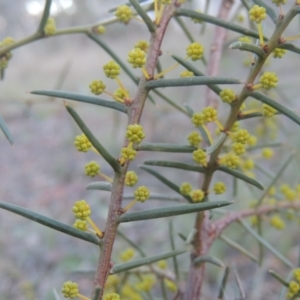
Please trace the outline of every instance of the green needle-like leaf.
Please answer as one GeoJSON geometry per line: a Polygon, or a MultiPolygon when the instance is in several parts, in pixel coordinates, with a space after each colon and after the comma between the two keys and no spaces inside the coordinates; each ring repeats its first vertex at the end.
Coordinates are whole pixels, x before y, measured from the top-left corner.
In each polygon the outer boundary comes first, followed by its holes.
{"type": "MultiPolygon", "coordinates": [[[[164,194],[159,194],[151,193],[149,199],[147,200],[159,200],[170,201],[179,202],[183,202],[183,201],[182,197],[169,196],[164,194]]],[[[131,195],[125,195],[123,196],[123,200],[131,200],[135,199],[135,197],[132,193],[131,195]]]]}
{"type": "Polygon", "coordinates": [[[239,244],[234,241],[230,239],[226,236],[224,235],[220,235],[219,238],[227,244],[233,248],[239,251],[246,256],[255,262],[258,263],[258,259],[250,252],[239,244]]]}
{"type": "Polygon", "coordinates": [[[96,286],[94,291],[92,300],[98,300],[100,298],[100,294],[102,290],[103,289],[99,286],[96,286]]]}
{"type": "Polygon", "coordinates": [[[97,245],[100,245],[100,241],[95,235],[85,232],[79,230],[73,227],[60,222],[40,214],[24,208],[19,206],[4,202],[0,202],[0,208],[7,210],[24,217],[33,221],[41,224],[45,226],[64,233],[71,236],[90,242],[97,245]]]}
{"type": "Polygon", "coordinates": [[[253,37],[258,39],[260,37],[259,36],[258,32],[248,29],[230,22],[223,21],[222,19],[198,12],[192,10],[181,8],[180,8],[176,10],[176,14],[175,15],[179,16],[183,16],[191,18],[194,18],[205,22],[214,24],[221,27],[228,29],[232,31],[240,33],[244,35],[253,37]]]}
{"type": "Polygon", "coordinates": [[[263,238],[254,230],[243,220],[241,218],[239,221],[242,226],[257,240],[266,248],[270,251],[279,259],[290,268],[294,268],[294,265],[283,255],[277,250],[267,241],[263,238]]]}
{"type": "Polygon", "coordinates": [[[201,173],[205,173],[205,168],[201,166],[184,163],[177,162],[173,161],[166,161],[152,160],[148,160],[144,162],[145,165],[149,165],[156,166],[174,168],[188,171],[192,171],[201,173]]]}
{"type": "Polygon", "coordinates": [[[218,295],[218,300],[222,300],[224,298],[226,285],[227,285],[227,281],[230,269],[228,266],[225,269],[224,274],[222,279],[221,284],[218,295]]]}
{"type": "Polygon", "coordinates": [[[96,190],[111,191],[112,189],[112,184],[108,182],[99,181],[97,182],[92,182],[87,185],[86,189],[89,190],[96,190]]]}
{"type": "Polygon", "coordinates": [[[289,282],[288,282],[276,272],[273,270],[269,270],[268,272],[283,285],[287,287],[289,287],[289,282]]]}
{"type": "Polygon", "coordinates": [[[220,77],[213,77],[199,76],[196,76],[192,77],[187,77],[171,79],[164,79],[147,81],[149,82],[146,84],[147,88],[152,89],[164,87],[170,87],[191,86],[205,85],[216,84],[241,84],[241,81],[237,79],[232,78],[220,77]]]}
{"type": "Polygon", "coordinates": [[[179,205],[170,207],[160,208],[142,211],[130,213],[125,213],[118,218],[118,222],[120,223],[137,221],[144,220],[152,219],[161,218],[180,215],[192,213],[211,209],[218,208],[232,204],[234,202],[224,201],[215,201],[211,202],[208,202],[192,204],[183,205],[179,205]]]}
{"type": "Polygon", "coordinates": [[[146,171],[155,177],[170,188],[179,194],[190,202],[192,202],[191,198],[187,195],[182,195],[180,191],[180,187],[175,184],[163,176],[159,173],[148,167],[142,165],[140,168],[146,171]]]}
{"type": "Polygon", "coordinates": [[[196,265],[202,264],[205,263],[209,263],[213,264],[222,268],[225,268],[225,265],[218,259],[212,256],[206,255],[202,255],[197,257],[193,260],[193,264],[196,265]]]}
{"type": "MultiPolygon", "coordinates": [[[[172,217],[169,221],[169,234],[171,246],[172,250],[175,251],[176,249],[175,245],[174,234],[173,220],[172,217]]],[[[173,256],[172,261],[173,259],[173,263],[175,275],[177,280],[179,279],[179,269],[178,265],[177,258],[176,256],[173,256]]]]}
{"type": "Polygon", "coordinates": [[[120,166],[116,159],[110,155],[110,154],[95,137],[86,125],[73,108],[67,105],[66,106],[67,110],[73,118],[82,131],[83,132],[94,147],[99,153],[110,165],[116,173],[120,172],[120,166]]]}
{"type": "Polygon", "coordinates": [[[187,27],[184,23],[179,17],[176,17],[174,18],[175,20],[181,28],[182,30],[183,31],[190,42],[193,43],[195,40],[192,35],[191,33],[187,27]]]}
{"type": "Polygon", "coordinates": [[[80,102],[84,103],[88,103],[97,105],[109,108],[111,108],[124,113],[127,113],[127,109],[125,105],[122,104],[117,102],[100,99],[99,97],[94,96],[90,96],[69,92],[65,91],[45,90],[38,90],[30,92],[33,94],[46,96],[60,98],[77,101],[80,102]]]}
{"type": "Polygon", "coordinates": [[[139,15],[143,20],[148,28],[149,31],[153,33],[154,32],[156,31],[156,26],[148,15],[141,6],[138,1],[134,0],[128,0],[135,9],[139,15]]]}
{"type": "Polygon", "coordinates": [[[261,93],[257,92],[252,92],[248,95],[270,106],[280,112],[299,125],[300,125],[300,116],[288,108],[275,101],[269,97],[261,93]]]}
{"type": "Polygon", "coordinates": [[[300,54],[300,48],[291,43],[284,43],[279,46],[278,47],[278,48],[285,49],[292,52],[299,54],[300,54]]]}
{"type": "Polygon", "coordinates": [[[164,152],[183,153],[191,153],[196,150],[197,150],[197,148],[189,145],[180,145],[164,143],[150,143],[144,142],[146,143],[139,144],[136,149],[138,151],[149,151],[164,152]]]}
{"type": "Polygon", "coordinates": [[[13,138],[3,118],[0,115],[0,127],[2,131],[6,137],[7,139],[10,143],[11,144],[15,143],[14,142],[13,138]]]}
{"type": "Polygon", "coordinates": [[[172,251],[162,254],[156,255],[134,260],[129,262],[114,265],[112,269],[112,273],[114,274],[131,270],[132,269],[137,268],[141,266],[148,265],[156,262],[162,260],[167,259],[184,253],[188,250],[183,249],[185,250],[178,250],[172,251]]]}
{"type": "Polygon", "coordinates": [[[238,171],[221,166],[219,166],[218,169],[219,170],[226,173],[231,175],[248,183],[253,185],[262,190],[264,189],[263,185],[254,179],[250,177],[249,177],[242,173],[238,171]]]}
{"type": "MultiPolygon", "coordinates": [[[[184,59],[175,55],[171,55],[176,61],[188,70],[194,73],[195,76],[205,76],[202,72],[195,67],[195,65],[194,65],[186,60],[187,59],[184,59]]],[[[218,96],[222,90],[221,88],[216,85],[212,84],[208,84],[210,85],[207,85],[210,89],[214,91],[218,96]]]]}
{"type": "Polygon", "coordinates": [[[266,55],[262,48],[255,45],[249,43],[245,43],[238,41],[234,42],[229,46],[229,48],[234,49],[238,49],[242,51],[245,51],[253,53],[257,55],[261,58],[264,58],[266,55]]]}
{"type": "Polygon", "coordinates": [[[51,6],[52,0],[46,0],[44,8],[42,17],[39,25],[37,31],[38,33],[43,34],[44,30],[44,28],[49,17],[51,6]]]}

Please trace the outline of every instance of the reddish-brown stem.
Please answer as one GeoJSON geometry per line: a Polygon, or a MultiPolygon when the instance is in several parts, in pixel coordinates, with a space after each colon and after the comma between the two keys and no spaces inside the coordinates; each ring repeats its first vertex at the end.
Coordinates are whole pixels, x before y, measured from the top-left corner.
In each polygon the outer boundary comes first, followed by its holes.
{"type": "MultiPolygon", "coordinates": [[[[97,269],[95,276],[94,283],[95,287],[100,285],[101,291],[97,300],[101,300],[103,296],[104,287],[108,276],[112,266],[111,260],[112,250],[116,235],[118,225],[117,220],[118,216],[122,213],[122,201],[124,182],[129,163],[128,161],[122,168],[121,172],[115,175],[113,183],[108,215],[105,230],[105,235],[97,269]]],[[[161,44],[168,24],[175,11],[176,5],[176,1],[174,0],[172,4],[165,7],[161,20],[156,32],[152,33],[151,38],[150,45],[147,58],[146,69],[151,79],[153,77],[158,58],[161,52],[161,44]]],[[[147,80],[143,76],[140,80],[137,90],[137,92],[129,109],[128,116],[128,124],[135,124],[139,123],[147,96],[148,96],[149,91],[146,87],[147,80]]],[[[123,145],[127,146],[128,142],[125,137],[123,145]]]]}

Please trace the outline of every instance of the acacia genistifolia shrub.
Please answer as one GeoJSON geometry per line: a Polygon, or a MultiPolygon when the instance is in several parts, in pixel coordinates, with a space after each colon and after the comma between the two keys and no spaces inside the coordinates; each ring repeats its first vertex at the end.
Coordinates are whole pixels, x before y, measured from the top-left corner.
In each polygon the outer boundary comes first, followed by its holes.
{"type": "MultiPolygon", "coordinates": [[[[300,294],[300,270],[297,265],[268,242],[268,236],[263,236],[262,223],[283,230],[288,219],[296,219],[300,205],[300,185],[285,184],[277,187],[281,175],[294,158],[295,153],[286,147],[285,156],[275,164],[277,173],[270,174],[261,165],[263,159],[273,159],[273,146],[280,146],[280,142],[265,144],[266,135],[273,131],[276,118],[288,118],[291,126],[300,132],[300,117],[294,110],[276,100],[271,91],[276,89],[281,76],[268,70],[268,57],[283,58],[291,52],[300,54],[300,49],[290,42],[300,36],[290,37],[285,35],[286,29],[300,12],[300,1],[289,1],[287,9],[282,7],[287,0],[272,0],[268,5],[259,0],[241,0],[241,9],[247,11],[249,28],[226,21],[233,1],[223,0],[218,17],[185,8],[185,1],[175,0],[158,0],[139,3],[135,0],[115,8],[109,21],[99,21],[96,25],[57,30],[54,18],[48,17],[52,0],[47,0],[37,31],[19,42],[7,37],[0,43],[0,65],[2,78],[12,56],[11,51],[35,40],[64,34],[81,33],[86,35],[108,53],[112,58],[103,65],[103,76],[90,83],[90,96],[65,91],[45,90],[32,91],[36,95],[42,95],[88,103],[115,110],[120,114],[126,114],[128,118],[122,145],[115,145],[120,148],[118,157],[114,157],[101,140],[98,140],[69,102],[64,102],[67,111],[83,133],[75,137],[74,146],[81,152],[94,151],[111,166],[113,177],[103,174],[98,161],[86,161],[85,174],[93,178],[101,176],[101,181],[92,181],[88,188],[111,193],[105,227],[101,228],[91,219],[94,213],[85,199],[76,201],[73,206],[74,224],[66,224],[9,203],[1,202],[0,207],[99,247],[99,263],[95,266],[94,289],[87,297],[82,295],[76,282],[66,280],[61,290],[64,298],[94,299],[175,299],[196,300],[205,297],[202,292],[206,282],[205,266],[210,263],[218,266],[222,275],[219,291],[212,291],[207,299],[225,298],[230,267],[212,255],[210,251],[216,240],[220,239],[259,265],[263,260],[265,247],[280,261],[290,269],[290,275],[270,269],[271,278],[284,289],[282,298],[296,299],[300,294]],[[155,143],[148,140],[147,130],[140,125],[141,118],[148,118],[143,112],[146,101],[154,102],[158,98],[164,99],[187,118],[179,126],[192,128],[184,144],[155,143]],[[172,249],[165,253],[148,255],[142,245],[137,245],[122,232],[122,223],[156,219],[165,218],[166,226],[160,230],[167,230],[169,224],[172,249]],[[149,30],[144,40],[138,40],[128,55],[127,62],[121,60],[116,50],[102,41],[101,34],[105,34],[105,27],[114,22],[121,22],[130,27],[131,18],[139,18],[141,25],[149,30]],[[248,76],[243,78],[238,74],[234,78],[207,76],[199,70],[200,63],[208,65],[208,75],[214,75],[225,46],[225,33],[234,32],[235,38],[228,44],[230,49],[244,51],[248,61],[248,76]],[[154,176],[167,191],[171,190],[178,196],[152,195],[150,186],[140,185],[137,173],[131,163],[143,151],[169,152],[170,160],[145,160],[140,167],[147,176],[154,176]],[[186,54],[183,58],[173,54],[175,65],[161,71],[159,60],[160,55],[170,55],[161,46],[169,25],[174,19],[182,29],[182,37],[188,36],[190,43],[184,44],[184,38],[173,47],[172,53],[185,48],[186,54]],[[199,95],[195,107],[182,106],[168,96],[167,90],[161,91],[163,87],[177,89],[183,86],[203,86],[207,87],[208,93],[199,95]],[[257,241],[257,253],[253,253],[246,247],[227,237],[223,231],[233,223],[237,223],[257,241]],[[176,216],[186,214],[196,217],[190,235],[179,234],[182,241],[175,246],[172,225],[169,216],[176,223],[176,216]],[[198,34],[196,39],[185,24],[193,22],[203,27],[207,22],[212,24],[223,31],[217,31],[213,45],[206,45],[198,34]],[[243,182],[241,186],[256,189],[257,200],[237,208],[233,203],[241,200],[236,196],[237,181],[243,182]],[[188,182],[173,183],[168,177],[169,168],[193,173],[197,177],[201,174],[198,185],[194,186],[188,182]],[[134,212],[134,205],[138,202],[144,203],[150,198],[181,202],[134,212]],[[114,263],[112,257],[115,241],[120,238],[132,245],[120,254],[122,263],[114,263]],[[122,82],[123,76],[129,76],[136,85],[136,92],[131,95],[122,82]],[[178,267],[177,256],[190,252],[184,269],[178,267]],[[132,188],[131,202],[125,204],[123,192],[125,185],[132,188]],[[259,121],[256,130],[247,127],[245,120],[255,118],[259,121]],[[263,26],[267,19],[272,23],[274,33],[267,35],[263,26]],[[106,83],[113,79],[118,88],[113,92],[106,91],[106,83]],[[184,68],[179,78],[172,78],[172,69],[180,66],[184,68]],[[172,158],[172,153],[183,153],[185,158],[181,161],[172,158]],[[207,49],[212,49],[210,58],[204,56],[207,49]],[[140,69],[137,78],[133,69],[140,69]],[[226,173],[226,184],[221,181],[226,173]],[[174,265],[166,262],[170,257],[174,265]],[[262,178],[255,173],[262,171],[262,178]],[[232,181],[234,188],[227,185],[232,181]],[[226,117],[219,118],[226,112],[226,117]]],[[[242,283],[236,273],[238,299],[246,299],[242,283]]],[[[9,142],[14,141],[2,118],[0,125],[9,142]]],[[[144,234],[152,237],[145,227],[144,234]]],[[[134,34],[128,29],[128,35],[134,34]]]]}

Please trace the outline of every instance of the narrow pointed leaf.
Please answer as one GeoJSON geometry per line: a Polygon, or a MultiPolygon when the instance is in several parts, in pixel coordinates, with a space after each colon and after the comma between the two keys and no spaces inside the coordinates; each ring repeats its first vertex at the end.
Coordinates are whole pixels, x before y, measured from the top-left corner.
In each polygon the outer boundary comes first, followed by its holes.
{"type": "Polygon", "coordinates": [[[197,150],[197,148],[189,145],[180,145],[164,143],[149,143],[145,142],[137,146],[136,150],[139,151],[153,151],[164,152],[183,153],[191,153],[196,150],[197,150]]]}
{"type": "Polygon", "coordinates": [[[148,15],[141,6],[137,0],[128,0],[135,9],[139,15],[141,17],[148,28],[149,31],[153,33],[156,29],[156,26],[148,15]]]}
{"type": "MultiPolygon", "coordinates": [[[[201,71],[196,68],[193,64],[182,58],[175,55],[171,55],[176,61],[188,70],[194,73],[195,76],[205,76],[201,71]]],[[[218,95],[223,90],[218,86],[213,84],[209,84],[208,87],[212,90],[218,95]]]]}
{"type": "Polygon", "coordinates": [[[285,43],[281,44],[278,48],[285,49],[292,52],[299,54],[300,54],[300,48],[296,46],[292,43],[285,43]]]}
{"type": "Polygon", "coordinates": [[[88,103],[97,105],[109,108],[111,108],[124,113],[127,113],[127,109],[125,105],[122,104],[117,102],[100,99],[99,97],[83,95],[82,94],[74,93],[66,91],[46,90],[35,90],[37,91],[33,91],[30,93],[37,95],[42,95],[52,97],[61,98],[65,99],[72,100],[84,103],[88,103]]]}
{"type": "Polygon", "coordinates": [[[4,202],[0,202],[0,208],[7,210],[24,217],[33,221],[41,224],[45,226],[64,233],[71,236],[90,242],[94,244],[99,245],[100,241],[95,235],[85,232],[79,230],[73,227],[60,222],[40,214],[24,208],[19,206],[4,202]]]}
{"type": "Polygon", "coordinates": [[[44,28],[49,17],[50,13],[51,6],[52,0],[46,0],[44,8],[42,17],[39,25],[37,31],[38,33],[43,34],[44,30],[44,28]]]}
{"type": "Polygon", "coordinates": [[[237,41],[230,44],[229,48],[232,49],[237,49],[243,51],[245,51],[253,53],[257,55],[261,58],[263,58],[267,55],[266,54],[261,47],[259,47],[253,44],[240,42],[241,41],[237,41]]]}
{"type": "Polygon", "coordinates": [[[255,262],[258,263],[258,259],[250,252],[239,244],[234,241],[230,239],[226,236],[222,234],[222,235],[219,236],[220,239],[230,246],[238,251],[239,251],[246,256],[255,262]]]}
{"type": "Polygon", "coordinates": [[[270,270],[268,271],[269,273],[270,274],[283,285],[287,287],[289,287],[289,282],[288,282],[276,272],[274,270],[270,270]]]}
{"type": "MultiPolygon", "coordinates": [[[[169,221],[169,232],[171,247],[174,252],[176,248],[176,246],[175,248],[174,231],[173,221],[172,217],[169,221]]],[[[175,275],[177,280],[179,279],[179,269],[178,265],[177,258],[176,256],[173,256],[172,261],[173,259],[173,263],[175,275]]]]}
{"type": "Polygon", "coordinates": [[[239,292],[239,299],[244,300],[246,300],[246,294],[242,286],[240,277],[239,276],[237,270],[234,270],[234,273],[235,277],[239,292]]]}
{"type": "Polygon", "coordinates": [[[222,19],[198,12],[191,10],[182,8],[178,8],[176,11],[175,15],[180,16],[184,16],[190,18],[194,18],[205,22],[214,24],[221,27],[228,29],[232,31],[240,33],[244,35],[253,37],[258,39],[260,37],[259,36],[258,32],[243,27],[230,22],[223,21],[222,19]]]}
{"type": "Polygon", "coordinates": [[[277,173],[275,177],[273,178],[268,186],[264,191],[264,192],[261,196],[257,202],[256,208],[257,207],[262,204],[262,203],[264,199],[268,194],[270,190],[276,183],[281,176],[284,171],[290,163],[294,157],[294,154],[291,154],[284,162],[280,169],[277,173]]]}
{"type": "Polygon", "coordinates": [[[218,300],[222,300],[224,298],[226,285],[227,285],[227,281],[230,269],[227,265],[227,267],[225,269],[221,284],[218,296],[218,300]]]}
{"type": "Polygon", "coordinates": [[[95,137],[77,113],[73,108],[67,105],[66,106],[67,110],[73,118],[74,120],[91,143],[94,147],[100,154],[110,165],[117,174],[120,170],[120,166],[116,159],[110,155],[110,154],[95,137]]]}
{"type": "MultiPolygon", "coordinates": [[[[170,201],[181,202],[183,201],[182,197],[169,196],[167,195],[161,194],[157,194],[151,193],[149,199],[147,200],[163,200],[170,201]]],[[[125,200],[131,200],[135,199],[135,196],[133,195],[124,195],[123,198],[125,200]]]]}
{"type": "Polygon", "coordinates": [[[146,257],[146,253],[134,242],[127,237],[128,236],[124,234],[118,230],[117,231],[117,235],[118,235],[122,238],[130,245],[138,252],[139,252],[142,257],[146,257]]]}
{"type": "Polygon", "coordinates": [[[188,171],[192,171],[201,173],[205,173],[205,168],[200,166],[191,164],[183,163],[172,161],[166,161],[152,160],[148,160],[144,162],[145,165],[149,165],[156,166],[174,168],[188,171]]]}
{"type": "Polygon", "coordinates": [[[208,148],[206,152],[207,155],[209,155],[213,153],[225,140],[227,136],[227,134],[223,132],[221,132],[221,133],[218,137],[216,141],[209,147],[208,148]]]}
{"type": "MultiPolygon", "coordinates": [[[[264,117],[262,113],[261,112],[257,112],[251,113],[243,114],[243,112],[240,112],[237,117],[237,120],[244,120],[253,118],[258,117],[264,117]]],[[[276,113],[274,114],[276,115],[281,114],[278,112],[276,113]]]]}
{"type": "Polygon", "coordinates": [[[283,255],[276,249],[267,241],[263,238],[254,230],[243,220],[241,218],[239,221],[244,228],[257,240],[266,248],[270,251],[280,260],[289,267],[292,268],[294,268],[293,264],[283,255]]]}
{"type": "Polygon", "coordinates": [[[218,170],[226,173],[231,175],[248,183],[262,190],[264,189],[263,185],[259,182],[252,178],[247,176],[244,174],[240,172],[226,167],[220,166],[219,165],[218,170]]]}
{"type": "Polygon", "coordinates": [[[198,265],[204,263],[209,263],[213,264],[222,268],[225,268],[225,265],[218,259],[212,256],[208,255],[197,256],[193,261],[193,264],[197,266],[198,265]]]}
{"type": "Polygon", "coordinates": [[[247,147],[247,152],[249,151],[253,151],[258,149],[267,148],[271,148],[280,147],[284,145],[283,143],[279,142],[273,142],[275,143],[271,143],[259,144],[255,146],[249,147],[247,147]]]}
{"type": "Polygon", "coordinates": [[[111,191],[112,189],[112,184],[108,182],[98,181],[100,182],[92,182],[87,185],[86,189],[89,190],[96,190],[111,191]]]}
{"type": "Polygon", "coordinates": [[[288,108],[275,101],[269,97],[261,93],[257,92],[252,92],[248,95],[270,106],[280,112],[299,125],[300,125],[300,116],[288,108]]]}
{"type": "Polygon", "coordinates": [[[189,77],[170,79],[164,79],[147,81],[149,82],[146,84],[147,88],[152,89],[164,87],[169,87],[190,86],[206,85],[213,84],[241,84],[241,81],[237,79],[224,77],[214,77],[200,76],[197,76],[193,77],[189,77]]]}
{"type": "Polygon", "coordinates": [[[141,266],[148,265],[156,262],[162,260],[167,259],[184,253],[188,250],[183,249],[185,250],[177,250],[157,255],[134,260],[126,263],[118,264],[114,265],[112,269],[112,273],[114,274],[131,270],[132,269],[137,268],[141,266]]]}
{"type": "Polygon", "coordinates": [[[218,208],[235,203],[231,201],[214,201],[212,202],[207,202],[194,204],[180,205],[170,207],[160,208],[142,211],[129,213],[125,213],[118,218],[119,223],[136,221],[152,219],[161,218],[180,215],[192,213],[211,209],[218,208]]]}
{"type": "Polygon", "coordinates": [[[272,7],[267,4],[266,5],[266,1],[258,0],[253,0],[254,3],[265,8],[266,10],[267,15],[268,15],[275,24],[278,19],[278,16],[277,15],[273,9],[272,7]]]}
{"type": "Polygon", "coordinates": [[[170,188],[179,194],[190,202],[192,202],[191,198],[187,195],[182,195],[180,191],[180,187],[169,180],[165,177],[161,175],[161,174],[150,168],[142,165],[142,166],[139,167],[149,173],[155,177],[170,188]]]}
{"type": "Polygon", "coordinates": [[[6,137],[7,139],[10,143],[11,144],[15,143],[14,142],[13,138],[3,118],[0,115],[0,127],[2,131],[6,137]]]}

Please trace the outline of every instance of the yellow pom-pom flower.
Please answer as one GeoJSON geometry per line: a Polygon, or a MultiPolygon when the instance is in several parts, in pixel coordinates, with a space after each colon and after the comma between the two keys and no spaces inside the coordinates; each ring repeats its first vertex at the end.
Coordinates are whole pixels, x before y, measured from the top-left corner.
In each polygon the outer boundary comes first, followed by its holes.
{"type": "Polygon", "coordinates": [[[275,215],[271,217],[270,221],[270,225],[275,228],[279,230],[280,230],[284,229],[285,225],[284,221],[283,221],[279,215],[275,215]]]}
{"type": "Polygon", "coordinates": [[[87,221],[85,220],[77,219],[73,225],[73,227],[78,229],[82,231],[87,231],[88,227],[87,221]]]}
{"type": "Polygon", "coordinates": [[[277,86],[278,81],[278,77],[277,77],[276,73],[272,72],[264,72],[262,76],[260,77],[259,81],[262,87],[268,90],[277,86]]]}
{"type": "Polygon", "coordinates": [[[254,164],[255,165],[253,160],[252,159],[248,159],[246,160],[245,160],[243,164],[243,168],[247,170],[252,170],[254,168],[254,164]]]}
{"type": "Polygon", "coordinates": [[[239,142],[234,143],[232,144],[232,148],[233,152],[237,155],[241,155],[245,153],[246,149],[244,144],[239,142]]]}
{"type": "Polygon", "coordinates": [[[185,182],[181,184],[180,189],[181,194],[185,195],[189,195],[192,190],[192,185],[189,183],[185,182]]]}
{"type": "Polygon", "coordinates": [[[212,122],[217,120],[217,116],[218,114],[216,109],[210,106],[209,106],[205,108],[204,108],[202,112],[202,113],[204,117],[204,122],[207,123],[212,122]]]}
{"type": "Polygon", "coordinates": [[[256,5],[254,5],[249,11],[249,16],[251,21],[253,21],[257,23],[261,23],[261,21],[265,19],[267,15],[266,13],[266,9],[263,7],[256,5]]]}
{"type": "Polygon", "coordinates": [[[298,283],[292,280],[289,284],[287,295],[287,297],[288,299],[292,299],[298,292],[299,294],[300,287],[298,283]]]}
{"type": "Polygon", "coordinates": [[[117,8],[114,14],[120,22],[127,24],[131,19],[133,17],[133,13],[131,9],[126,5],[122,5],[118,7],[117,8]]]}
{"type": "Polygon", "coordinates": [[[121,300],[120,296],[119,295],[119,294],[114,293],[110,293],[104,296],[104,300],[121,300]]]}
{"type": "Polygon", "coordinates": [[[127,61],[131,64],[133,68],[141,68],[145,65],[146,61],[146,53],[142,50],[139,48],[134,48],[136,49],[132,49],[128,54],[127,61]]]}
{"type": "Polygon", "coordinates": [[[203,191],[200,189],[196,189],[198,190],[193,190],[190,194],[190,196],[193,202],[195,203],[200,202],[204,199],[205,195],[203,191]]]}
{"type": "Polygon", "coordinates": [[[232,89],[223,89],[220,93],[219,95],[222,101],[225,103],[231,104],[233,102],[237,99],[237,97],[235,93],[232,89]]]}
{"type": "Polygon", "coordinates": [[[229,168],[233,169],[237,168],[240,164],[240,160],[238,156],[232,153],[228,153],[230,154],[224,155],[226,156],[221,159],[221,163],[229,168]]]}
{"type": "Polygon", "coordinates": [[[76,201],[72,209],[73,212],[76,218],[83,220],[86,220],[91,214],[91,212],[89,204],[84,200],[78,200],[80,201],[76,201]]]}
{"type": "Polygon", "coordinates": [[[272,0],[272,2],[278,6],[286,4],[287,0],[272,0]]]}
{"type": "Polygon", "coordinates": [[[82,134],[75,137],[75,141],[74,144],[78,151],[83,152],[87,152],[91,149],[92,145],[88,139],[84,134],[82,134]]]}
{"type": "Polygon", "coordinates": [[[100,169],[100,167],[98,163],[94,161],[92,161],[88,163],[85,166],[85,173],[87,176],[94,177],[99,173],[100,169]]]}
{"type": "Polygon", "coordinates": [[[93,80],[89,86],[91,92],[96,95],[99,95],[103,93],[106,87],[106,85],[100,80],[94,80],[94,82],[93,80]]]}
{"type": "Polygon", "coordinates": [[[190,145],[196,147],[198,147],[202,140],[202,139],[199,133],[195,131],[194,131],[190,133],[187,139],[188,139],[190,145]]]}
{"type": "Polygon", "coordinates": [[[106,28],[102,25],[100,25],[93,29],[93,31],[97,34],[104,34],[106,32],[106,28]]]}
{"type": "Polygon", "coordinates": [[[56,27],[55,20],[52,18],[48,18],[48,19],[45,25],[44,30],[45,35],[50,36],[50,35],[54,35],[56,32],[56,27]]]}
{"type": "Polygon", "coordinates": [[[145,52],[147,52],[149,47],[149,43],[148,42],[144,40],[141,40],[137,42],[134,46],[134,48],[138,48],[144,51],[145,52]]]}
{"type": "Polygon", "coordinates": [[[268,105],[264,104],[262,105],[263,113],[262,112],[263,116],[270,117],[274,116],[277,112],[277,110],[268,105]]]}
{"type": "Polygon", "coordinates": [[[120,99],[124,101],[129,93],[128,90],[126,90],[124,91],[123,89],[119,88],[115,90],[113,94],[114,94],[115,97],[113,98],[117,101],[121,102],[120,99]]]}
{"type": "Polygon", "coordinates": [[[126,136],[129,141],[133,143],[140,143],[145,137],[145,135],[144,130],[142,126],[138,124],[134,124],[132,125],[128,125],[126,133],[126,136]]]}
{"type": "Polygon", "coordinates": [[[216,194],[223,194],[226,190],[226,185],[222,182],[216,182],[214,185],[213,189],[216,194]]]}
{"type": "Polygon", "coordinates": [[[245,144],[249,140],[250,136],[249,132],[245,129],[239,129],[234,135],[234,140],[239,143],[245,144]]]}
{"type": "Polygon", "coordinates": [[[145,202],[150,196],[150,190],[145,186],[141,186],[137,188],[134,193],[135,199],[140,202],[145,202]]]}
{"type": "Polygon", "coordinates": [[[257,144],[257,140],[256,136],[252,135],[251,134],[247,142],[247,144],[250,146],[255,146],[257,144]]]}
{"type": "Polygon", "coordinates": [[[61,291],[64,297],[66,298],[70,298],[72,299],[78,296],[79,294],[78,284],[75,282],[68,281],[64,283],[61,291]]]}
{"type": "Polygon", "coordinates": [[[270,148],[264,148],[262,151],[262,157],[266,159],[269,159],[273,157],[273,153],[274,154],[272,149],[270,148]]]}
{"type": "Polygon", "coordinates": [[[194,73],[190,71],[186,70],[180,73],[180,77],[193,77],[194,75],[194,73]]]}
{"type": "Polygon", "coordinates": [[[194,113],[191,120],[194,125],[198,127],[204,125],[205,123],[204,117],[203,113],[194,113]]]}
{"type": "Polygon", "coordinates": [[[300,268],[296,268],[295,270],[294,268],[293,274],[295,279],[300,283],[300,268]]]}
{"type": "Polygon", "coordinates": [[[131,147],[125,147],[121,149],[121,158],[124,160],[129,160],[133,161],[136,156],[136,150],[135,150],[131,147]]]}
{"type": "Polygon", "coordinates": [[[204,47],[200,44],[196,42],[192,43],[191,43],[186,49],[187,56],[191,58],[194,61],[201,59],[203,55],[204,51],[204,47]]]}
{"type": "Polygon", "coordinates": [[[172,281],[166,278],[165,277],[164,282],[165,284],[167,289],[174,293],[177,292],[178,288],[176,284],[172,281]]]}
{"type": "Polygon", "coordinates": [[[157,262],[157,266],[161,269],[167,269],[168,265],[167,266],[167,261],[165,260],[161,260],[157,262]]]}
{"type": "Polygon", "coordinates": [[[137,174],[133,171],[130,171],[126,173],[125,182],[126,185],[129,186],[133,186],[138,182],[138,178],[137,174]]]}
{"type": "Polygon", "coordinates": [[[279,48],[275,48],[272,53],[274,58],[282,58],[287,51],[287,50],[279,48]]]}
{"type": "Polygon", "coordinates": [[[193,151],[193,155],[192,157],[195,162],[204,166],[208,165],[207,164],[207,155],[205,151],[201,149],[196,149],[198,150],[193,151]]]}
{"type": "Polygon", "coordinates": [[[145,292],[149,292],[153,287],[155,283],[155,278],[151,275],[146,275],[142,276],[142,281],[138,282],[135,286],[137,289],[145,292]]]}
{"type": "Polygon", "coordinates": [[[124,250],[120,255],[120,259],[124,262],[126,262],[130,260],[134,257],[135,253],[134,249],[130,248],[128,248],[124,250]]]}
{"type": "Polygon", "coordinates": [[[103,69],[105,74],[108,78],[115,79],[120,73],[120,66],[116,63],[117,62],[111,61],[109,62],[103,66],[103,69]]]}

